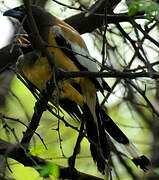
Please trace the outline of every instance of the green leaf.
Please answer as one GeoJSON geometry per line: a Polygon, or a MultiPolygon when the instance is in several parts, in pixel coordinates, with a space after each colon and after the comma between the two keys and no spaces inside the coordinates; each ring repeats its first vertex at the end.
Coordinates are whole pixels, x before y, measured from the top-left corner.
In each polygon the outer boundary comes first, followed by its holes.
{"type": "Polygon", "coordinates": [[[132,16],[138,13],[144,13],[147,19],[151,21],[151,19],[152,21],[154,17],[155,18],[159,19],[159,4],[150,0],[131,0],[131,3],[128,9],[128,13],[131,17],[132,16]]]}
{"type": "Polygon", "coordinates": [[[154,168],[154,172],[158,174],[159,176],[159,168],[155,169],[154,168]]]}
{"type": "Polygon", "coordinates": [[[43,146],[37,146],[32,148],[31,148],[29,152],[28,151],[28,156],[35,155],[33,156],[38,155],[41,153],[42,153],[43,149],[43,146]]]}
{"type": "Polygon", "coordinates": [[[34,167],[35,169],[39,171],[41,177],[48,177],[52,175],[53,176],[56,178],[58,178],[60,174],[59,167],[59,166],[53,163],[49,162],[49,163],[43,166],[38,166],[34,167]]]}

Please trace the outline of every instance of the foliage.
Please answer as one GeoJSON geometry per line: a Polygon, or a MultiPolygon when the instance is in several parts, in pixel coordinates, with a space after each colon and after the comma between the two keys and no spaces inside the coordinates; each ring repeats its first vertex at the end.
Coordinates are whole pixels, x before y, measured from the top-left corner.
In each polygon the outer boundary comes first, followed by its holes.
{"type": "Polygon", "coordinates": [[[40,176],[43,177],[48,177],[52,175],[56,178],[60,177],[59,176],[59,169],[58,165],[55,164],[50,162],[51,163],[46,164],[48,165],[41,166],[37,166],[34,168],[40,172],[40,176]]]}
{"type": "Polygon", "coordinates": [[[147,19],[150,21],[151,21],[155,18],[159,20],[159,4],[151,0],[131,0],[131,1],[130,5],[128,9],[129,11],[129,15],[132,16],[139,13],[143,13],[145,14],[147,19]]]}

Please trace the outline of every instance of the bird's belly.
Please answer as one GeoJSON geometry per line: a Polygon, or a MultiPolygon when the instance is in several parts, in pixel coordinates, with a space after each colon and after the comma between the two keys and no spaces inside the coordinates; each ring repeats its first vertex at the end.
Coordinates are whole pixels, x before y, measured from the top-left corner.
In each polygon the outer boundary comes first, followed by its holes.
{"type": "MultiPolygon", "coordinates": [[[[40,61],[32,66],[33,67],[23,67],[22,72],[23,70],[24,75],[27,79],[28,80],[35,86],[39,89],[45,88],[44,87],[45,85],[48,80],[50,80],[52,73],[49,65],[43,58],[43,61],[40,61]]],[[[77,103],[81,106],[83,106],[83,98],[81,94],[74,88],[71,86],[70,81],[71,80],[66,80],[61,82],[60,83],[59,81],[58,86],[60,90],[60,98],[64,99],[67,98],[71,100],[76,102],[77,103]]],[[[53,97],[56,97],[57,93],[56,90],[52,93],[53,97]]]]}
{"type": "Polygon", "coordinates": [[[49,79],[50,81],[51,75],[51,69],[49,68],[49,64],[46,62],[42,62],[40,61],[37,63],[32,67],[26,67],[24,68],[23,66],[23,72],[26,78],[39,89],[42,89],[45,84],[49,79]]]}

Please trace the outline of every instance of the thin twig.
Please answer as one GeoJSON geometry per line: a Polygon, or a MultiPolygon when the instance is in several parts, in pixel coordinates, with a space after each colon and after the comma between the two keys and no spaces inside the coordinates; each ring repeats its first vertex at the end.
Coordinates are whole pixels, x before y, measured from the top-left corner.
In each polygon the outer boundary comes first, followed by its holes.
{"type": "Polygon", "coordinates": [[[64,7],[66,7],[70,9],[79,10],[77,11],[82,11],[84,10],[80,7],[77,8],[66,4],[62,3],[61,2],[56,0],[51,0],[54,2],[64,7]]]}
{"type": "MultiPolygon", "coordinates": [[[[38,166],[43,166],[48,164],[48,160],[47,162],[46,160],[36,156],[26,154],[23,148],[17,145],[13,144],[10,143],[1,139],[0,140],[0,154],[2,155],[6,155],[6,151],[8,153],[7,156],[19,162],[25,166],[33,167],[38,166]]],[[[61,166],[59,166],[58,165],[60,173],[59,171],[60,177],[58,178],[67,179],[76,179],[89,180],[104,180],[101,178],[97,177],[84,173],[78,171],[74,169],[75,170],[70,171],[70,168],[65,167],[61,166]]]]}
{"type": "MultiPolygon", "coordinates": [[[[12,118],[13,117],[8,117],[2,114],[3,118],[9,120],[13,121],[18,122],[27,128],[29,127],[23,122],[18,119],[12,118]]],[[[39,138],[46,149],[47,151],[48,149],[43,139],[40,135],[40,133],[39,135],[36,131],[35,133],[39,138]]]]}
{"type": "Polygon", "coordinates": [[[74,169],[75,165],[75,163],[76,157],[80,150],[80,144],[82,140],[84,137],[84,132],[83,134],[84,126],[84,119],[82,119],[81,124],[80,130],[78,136],[75,147],[74,146],[74,151],[71,157],[69,158],[68,163],[71,169],[74,169]]]}
{"type": "Polygon", "coordinates": [[[137,91],[145,100],[151,109],[153,113],[157,115],[158,119],[159,118],[159,114],[158,110],[157,112],[155,108],[146,96],[145,93],[145,91],[143,91],[139,88],[131,81],[127,79],[125,81],[130,84],[133,88],[137,90],[137,91]]]}

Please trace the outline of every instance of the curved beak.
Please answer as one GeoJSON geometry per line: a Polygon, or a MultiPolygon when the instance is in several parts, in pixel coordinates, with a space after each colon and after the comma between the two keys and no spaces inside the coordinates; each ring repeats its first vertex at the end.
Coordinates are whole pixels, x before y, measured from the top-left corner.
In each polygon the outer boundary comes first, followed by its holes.
{"type": "Polygon", "coordinates": [[[16,8],[8,10],[3,13],[3,16],[9,16],[15,18],[19,20],[23,19],[24,15],[24,13],[22,11],[18,10],[16,8]]]}

